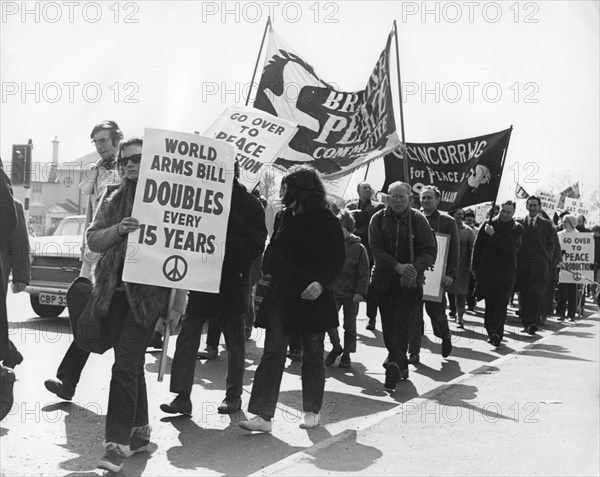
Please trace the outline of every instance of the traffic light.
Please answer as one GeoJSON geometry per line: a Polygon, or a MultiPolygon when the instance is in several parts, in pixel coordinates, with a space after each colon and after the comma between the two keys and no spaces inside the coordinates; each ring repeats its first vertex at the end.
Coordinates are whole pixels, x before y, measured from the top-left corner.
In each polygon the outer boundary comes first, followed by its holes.
{"type": "Polygon", "coordinates": [[[21,144],[19,145],[13,145],[12,150],[12,159],[11,180],[13,185],[24,185],[29,186],[31,178],[31,152],[32,144],[21,144]]]}

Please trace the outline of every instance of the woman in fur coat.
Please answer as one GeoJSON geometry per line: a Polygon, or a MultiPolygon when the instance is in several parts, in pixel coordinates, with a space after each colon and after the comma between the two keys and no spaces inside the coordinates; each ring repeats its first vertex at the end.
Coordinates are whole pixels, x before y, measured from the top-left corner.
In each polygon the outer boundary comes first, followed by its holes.
{"type": "Polygon", "coordinates": [[[284,209],[276,218],[273,236],[263,257],[263,272],[272,275],[270,285],[257,314],[255,326],[266,328],[265,346],[259,366],[255,373],[248,411],[256,416],[239,424],[243,429],[251,431],[271,432],[271,421],[274,416],[286,359],[286,353],[289,337],[299,333],[302,347],[301,370],[303,409],[305,413],[302,428],[314,428],[320,424],[320,414],[325,388],[324,339],[326,331],[339,325],[332,284],[343,267],[345,256],[344,240],[340,224],[329,208],[325,198],[325,188],[316,170],[307,166],[297,166],[283,177],[280,194],[284,209]]]}
{"type": "MultiPolygon", "coordinates": [[[[126,256],[128,234],[139,229],[140,225],[137,219],[131,216],[137,182],[143,142],[142,138],[134,138],[121,143],[119,150],[119,161],[125,172],[125,178],[119,186],[108,186],[92,224],[86,232],[89,249],[102,254],[95,268],[95,284],[92,296],[92,313],[98,314],[108,321],[112,336],[115,356],[110,386],[105,435],[105,452],[98,464],[99,468],[117,472],[122,468],[124,458],[147,449],[150,442],[150,429],[148,415],[148,406],[144,373],[145,352],[158,318],[166,316],[170,292],[167,288],[123,282],[121,277],[126,256]]],[[[186,291],[178,290],[175,306],[176,313],[184,313],[186,291]]]]}

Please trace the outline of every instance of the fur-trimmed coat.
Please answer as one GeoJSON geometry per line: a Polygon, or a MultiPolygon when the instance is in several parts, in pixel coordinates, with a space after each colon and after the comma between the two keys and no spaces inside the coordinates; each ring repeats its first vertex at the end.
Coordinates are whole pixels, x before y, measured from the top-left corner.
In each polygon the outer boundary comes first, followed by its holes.
{"type": "MultiPolygon", "coordinates": [[[[137,183],[126,178],[120,185],[110,185],[105,192],[92,224],[86,232],[87,242],[91,251],[103,253],[95,268],[95,283],[92,295],[91,313],[97,313],[104,318],[107,317],[115,291],[120,287],[124,287],[135,321],[146,328],[154,326],[159,317],[166,316],[170,292],[170,288],[130,283],[126,284],[122,282],[122,272],[126,256],[127,236],[121,236],[118,232],[118,226],[122,219],[131,216],[134,196],[137,183]]],[[[175,309],[182,312],[185,308],[185,297],[187,293],[183,290],[178,290],[176,300],[175,309]]]]}

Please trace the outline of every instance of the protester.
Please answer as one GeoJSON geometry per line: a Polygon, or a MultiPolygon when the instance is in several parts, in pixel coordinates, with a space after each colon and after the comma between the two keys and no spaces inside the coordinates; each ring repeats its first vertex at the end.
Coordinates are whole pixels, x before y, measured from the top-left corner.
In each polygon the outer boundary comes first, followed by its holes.
{"type": "Polygon", "coordinates": [[[552,261],[554,246],[553,226],[551,222],[539,215],[542,201],[536,196],[530,196],[527,201],[528,216],[524,219],[519,220],[524,229],[521,246],[518,255],[517,277],[515,290],[519,292],[520,316],[523,326],[523,331],[533,336],[537,330],[538,315],[540,309],[539,304],[545,292],[546,283],[548,278],[548,266],[552,261]]]}
{"type": "MultiPolygon", "coordinates": [[[[87,229],[92,220],[100,199],[109,184],[119,184],[121,179],[117,161],[117,154],[120,142],[123,138],[123,134],[116,122],[107,120],[99,123],[93,128],[90,136],[100,157],[87,173],[79,185],[80,191],[88,196],[85,227],[87,229]]],[[[86,249],[85,240],[82,246],[82,256],[83,260],[80,275],[91,280],[93,276],[93,266],[99,257],[86,249]]]]}
{"type": "Polygon", "coordinates": [[[464,328],[464,324],[463,319],[466,308],[466,298],[468,293],[469,283],[471,276],[471,264],[472,254],[475,238],[475,233],[471,228],[464,223],[464,209],[457,209],[452,215],[455,220],[458,233],[459,243],[460,248],[456,279],[448,289],[448,296],[454,303],[456,311],[457,328],[464,328]]]}
{"type": "MultiPolygon", "coordinates": [[[[147,449],[150,442],[150,431],[145,378],[144,374],[145,352],[158,318],[167,315],[170,290],[162,287],[125,283],[121,279],[126,256],[128,234],[137,231],[140,227],[139,221],[131,215],[141,158],[143,139],[133,138],[121,143],[119,150],[119,160],[125,175],[121,185],[108,185],[90,228],[86,232],[87,242],[91,251],[102,254],[95,267],[95,282],[92,294],[90,312],[109,321],[114,334],[113,343],[115,359],[112,369],[106,423],[104,454],[98,463],[98,468],[118,472],[122,467],[124,458],[147,449]]],[[[177,289],[174,310],[169,318],[173,320],[179,318],[184,309],[186,292],[177,289]]]]}
{"type": "MultiPolygon", "coordinates": [[[[475,311],[476,301],[474,294],[475,286],[475,282],[472,272],[469,281],[468,292],[466,298],[467,309],[470,311],[475,311]]],[[[464,221],[467,226],[471,227],[474,231],[476,236],[479,229],[479,225],[475,219],[475,212],[471,209],[466,209],[464,221]]]]}
{"type": "MultiPolygon", "coordinates": [[[[363,246],[367,249],[370,267],[373,263],[373,257],[369,243],[369,226],[372,216],[378,211],[385,207],[383,203],[372,200],[373,190],[371,186],[368,182],[360,182],[357,187],[357,191],[359,195],[359,200],[348,203],[346,207],[348,210],[353,211],[353,216],[356,223],[355,235],[359,237],[363,246]]],[[[377,311],[377,297],[372,285],[369,288],[366,299],[366,312],[368,319],[367,330],[375,331],[377,311]]]]}
{"type": "Polygon", "coordinates": [[[227,371],[225,399],[217,409],[219,413],[226,414],[234,413],[240,409],[245,363],[245,329],[244,314],[247,310],[249,288],[243,284],[248,279],[252,263],[263,252],[267,235],[264,209],[258,199],[251,195],[239,181],[239,167],[236,162],[230,212],[228,222],[223,265],[221,274],[220,289],[218,293],[191,291],[184,319],[178,337],[172,364],[170,390],[177,395],[171,403],[161,405],[161,410],[168,413],[190,415],[192,411],[191,393],[194,381],[194,375],[203,326],[209,320],[218,325],[224,336],[227,349],[227,371]]]}
{"type": "MultiPolygon", "coordinates": [[[[1,255],[4,292],[7,293],[10,272],[12,272],[12,293],[18,293],[23,292],[29,283],[30,276],[29,237],[23,204],[19,201],[15,199],[14,204],[17,217],[17,225],[15,231],[10,235],[6,241],[2,240],[1,245],[1,255]]],[[[9,348],[8,353],[8,357],[4,359],[3,364],[10,368],[14,368],[22,362],[24,358],[10,339],[8,343],[9,348]]]]}
{"type": "Polygon", "coordinates": [[[503,338],[508,303],[513,293],[517,267],[517,256],[524,227],[513,219],[516,207],[515,201],[506,201],[502,205],[499,215],[485,222],[481,227],[475,241],[472,262],[472,267],[476,282],[475,294],[477,298],[485,300],[485,308],[484,323],[489,338],[488,342],[495,347],[499,347],[503,338]]]}
{"type": "Polygon", "coordinates": [[[437,250],[436,240],[427,220],[420,212],[409,207],[411,188],[409,184],[397,181],[389,185],[390,205],[373,216],[369,229],[369,237],[374,260],[371,282],[375,288],[382,321],[383,338],[388,354],[384,367],[386,367],[385,388],[392,391],[399,380],[409,378],[407,354],[409,335],[409,327],[417,327],[421,316],[424,276],[424,271],[435,262],[437,250]]]}
{"type": "MultiPolygon", "coordinates": [[[[556,312],[559,321],[564,321],[566,311],[569,321],[574,322],[577,309],[577,284],[573,283],[558,283],[558,298],[556,312]]],[[[561,246],[562,254],[566,253],[567,249],[562,240],[565,234],[581,233],[577,228],[578,222],[577,218],[571,214],[566,214],[562,219],[561,223],[564,229],[558,233],[561,246]]],[[[562,259],[558,266],[563,268],[562,259]]]]}
{"type": "MultiPolygon", "coordinates": [[[[451,286],[456,278],[459,255],[459,244],[457,228],[454,219],[445,213],[441,213],[437,208],[441,200],[441,193],[436,186],[427,185],[422,188],[420,195],[421,211],[425,216],[433,232],[449,235],[449,239],[445,275],[441,278],[442,302],[424,301],[426,311],[430,319],[434,335],[441,340],[441,354],[445,358],[451,354],[452,348],[451,335],[446,314],[446,289],[451,286]]],[[[423,313],[421,306],[421,319],[417,321],[416,326],[409,326],[409,364],[418,364],[420,359],[421,338],[424,332],[423,313]]]]}
{"type": "MultiPolygon", "coordinates": [[[[548,264],[548,278],[546,282],[544,295],[540,301],[540,309],[538,315],[538,324],[545,325],[548,317],[554,313],[554,297],[558,280],[558,265],[562,258],[560,242],[555,225],[551,220],[552,225],[553,239],[553,249],[552,260],[548,264]]],[[[551,219],[543,209],[539,212],[543,217],[549,220],[551,219]]]]}
{"type": "Polygon", "coordinates": [[[355,221],[346,208],[338,213],[338,219],[342,228],[345,246],[345,260],[342,270],[333,283],[333,291],[338,312],[343,306],[344,345],[342,349],[338,327],[327,330],[333,348],[329,353],[325,361],[326,365],[330,366],[334,364],[337,357],[341,355],[339,368],[351,368],[350,353],[355,353],[357,337],[356,330],[356,320],[359,304],[366,296],[369,284],[369,261],[366,249],[361,243],[360,238],[352,234],[355,227],[355,221]]]}
{"type": "Polygon", "coordinates": [[[591,232],[591,230],[587,228],[587,218],[582,214],[581,214],[577,216],[576,221],[577,221],[576,230],[580,232],[591,232]]]}
{"type": "Polygon", "coordinates": [[[239,424],[243,429],[251,431],[271,432],[285,363],[289,336],[296,332],[300,333],[302,352],[301,372],[304,421],[300,427],[308,429],[319,426],[325,386],[324,337],[326,331],[339,325],[332,284],[343,267],[345,255],[343,234],[339,222],[329,209],[326,198],[324,185],[317,171],[307,166],[295,166],[283,177],[280,194],[284,208],[276,217],[274,233],[263,258],[263,272],[272,276],[268,291],[258,311],[255,326],[266,328],[265,345],[260,363],[254,375],[254,379],[248,411],[256,416],[239,424]]]}
{"type": "MultiPolygon", "coordinates": [[[[82,192],[88,195],[86,215],[86,230],[91,222],[100,200],[109,185],[114,185],[120,183],[120,177],[117,159],[119,144],[124,135],[115,121],[103,121],[94,126],[90,135],[100,157],[79,185],[82,192]]],[[[89,357],[89,352],[81,349],[73,340],[57,370],[56,379],[49,379],[44,382],[46,389],[60,398],[66,400],[72,399],[81,376],[82,371],[89,357]]],[[[82,246],[82,264],[80,275],[93,281],[93,267],[100,257],[87,249],[85,237],[82,246]]]]}
{"type": "MultiPolygon", "coordinates": [[[[2,166],[2,161],[0,161],[0,241],[4,242],[13,234],[17,226],[17,215],[15,207],[11,183],[2,166]]],[[[12,358],[9,345],[10,341],[8,337],[8,320],[6,302],[6,295],[7,289],[4,280],[3,265],[0,260],[0,292],[1,296],[0,307],[0,360],[4,362],[6,360],[12,358]]],[[[3,419],[10,411],[14,402],[13,389],[16,378],[13,369],[4,364],[0,364],[0,419],[3,419]]]]}

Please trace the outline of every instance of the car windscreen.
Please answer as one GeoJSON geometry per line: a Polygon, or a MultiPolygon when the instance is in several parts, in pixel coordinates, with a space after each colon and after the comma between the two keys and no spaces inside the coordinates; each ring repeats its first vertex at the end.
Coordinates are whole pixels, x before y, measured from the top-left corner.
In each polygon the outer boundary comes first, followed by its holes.
{"type": "Polygon", "coordinates": [[[60,227],[56,231],[54,235],[67,236],[75,235],[79,235],[83,233],[84,222],[78,221],[63,221],[60,227]]]}

